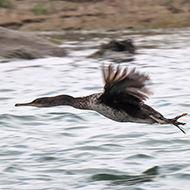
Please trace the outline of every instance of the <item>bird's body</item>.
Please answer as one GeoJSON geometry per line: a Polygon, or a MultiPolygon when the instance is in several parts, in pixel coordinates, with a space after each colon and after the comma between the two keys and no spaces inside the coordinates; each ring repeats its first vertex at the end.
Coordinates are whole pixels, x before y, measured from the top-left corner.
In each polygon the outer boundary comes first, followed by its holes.
{"type": "MultiPolygon", "coordinates": [[[[130,110],[128,113],[125,109],[122,109],[119,105],[115,107],[111,107],[110,105],[107,105],[101,101],[101,96],[104,94],[100,93],[95,93],[97,94],[93,94],[86,97],[82,97],[84,98],[88,101],[85,102],[89,102],[87,104],[87,109],[95,111],[108,118],[118,122],[130,122],[143,123],[147,123],[151,124],[156,122],[152,119],[144,115],[142,114],[144,113],[137,115],[136,113],[136,117],[132,114],[130,114],[130,110]]],[[[139,110],[140,113],[142,108],[142,106],[139,110]]],[[[84,108],[79,108],[82,109],[86,109],[86,107],[84,108]]],[[[147,108],[150,108],[149,105],[147,108]]],[[[145,106],[146,107],[146,104],[144,104],[145,106]]]]}
{"type": "Polygon", "coordinates": [[[15,106],[28,106],[45,107],[49,107],[61,105],[66,105],[71,106],[75,108],[82,109],[93,110],[97,112],[110,119],[120,122],[125,122],[146,123],[151,124],[155,123],[166,124],[172,124],[178,127],[181,131],[185,133],[183,129],[178,125],[184,125],[185,123],[178,122],[177,119],[187,114],[183,114],[172,119],[167,119],[161,114],[149,106],[144,103],[144,99],[145,101],[151,93],[145,84],[149,79],[148,75],[138,73],[133,68],[129,73],[126,67],[122,73],[119,67],[115,70],[111,64],[107,69],[103,66],[103,76],[105,84],[104,88],[104,92],[92,94],[88,96],[74,98],[74,97],[67,95],[60,95],[52,97],[45,97],[36,99],[29,103],[16,104],[15,106]]]}

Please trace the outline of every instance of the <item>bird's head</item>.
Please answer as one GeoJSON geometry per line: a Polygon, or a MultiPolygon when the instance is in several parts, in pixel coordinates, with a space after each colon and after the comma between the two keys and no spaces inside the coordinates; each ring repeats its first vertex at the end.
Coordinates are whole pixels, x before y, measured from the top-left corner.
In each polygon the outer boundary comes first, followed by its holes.
{"type": "Polygon", "coordinates": [[[43,107],[49,107],[63,105],[71,105],[72,102],[74,98],[72,96],[66,95],[60,95],[58,96],[50,97],[46,97],[38,98],[32,101],[33,102],[25,103],[18,103],[14,105],[16,106],[26,106],[43,107]]]}
{"type": "Polygon", "coordinates": [[[51,103],[50,99],[48,98],[38,98],[32,101],[33,102],[25,103],[18,103],[14,105],[16,106],[27,106],[42,107],[50,107],[51,103]]]}

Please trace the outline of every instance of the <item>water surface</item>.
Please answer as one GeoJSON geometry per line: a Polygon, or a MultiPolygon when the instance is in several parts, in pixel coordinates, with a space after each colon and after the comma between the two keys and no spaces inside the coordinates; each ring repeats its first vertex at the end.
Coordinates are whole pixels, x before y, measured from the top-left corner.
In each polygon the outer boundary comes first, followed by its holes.
{"type": "Polygon", "coordinates": [[[14,103],[27,102],[39,97],[66,94],[76,96],[82,96],[102,91],[103,84],[100,69],[102,63],[108,64],[108,60],[98,60],[85,57],[97,50],[95,46],[112,38],[123,39],[132,38],[138,48],[134,61],[121,63],[121,67],[129,66],[131,68],[135,66],[139,71],[148,73],[152,80],[150,87],[154,93],[147,103],[159,111],[167,117],[173,117],[185,112],[190,113],[190,33],[188,29],[163,31],[139,32],[130,33],[126,31],[120,32],[110,32],[97,35],[83,33],[73,40],[64,36],[63,45],[68,49],[69,55],[63,58],[54,57],[29,61],[19,60],[0,64],[1,71],[0,80],[1,87],[0,92],[0,124],[1,128],[0,139],[0,173],[1,177],[0,184],[0,189],[15,190],[53,190],[68,190],[72,189],[91,190],[104,189],[114,190],[119,189],[138,190],[153,189],[163,190],[167,189],[178,190],[187,190],[190,186],[190,120],[189,115],[180,119],[188,124],[185,127],[187,134],[185,135],[174,126],[166,125],[156,125],[125,123],[118,123],[108,119],[92,111],[75,109],[67,106],[47,108],[19,107],[14,107],[14,103]]]}

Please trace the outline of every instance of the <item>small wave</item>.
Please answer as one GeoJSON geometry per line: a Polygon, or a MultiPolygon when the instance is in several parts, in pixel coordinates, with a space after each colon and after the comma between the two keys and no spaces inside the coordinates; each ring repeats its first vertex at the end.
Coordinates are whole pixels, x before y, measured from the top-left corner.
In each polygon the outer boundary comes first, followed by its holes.
{"type": "Polygon", "coordinates": [[[143,172],[142,174],[138,175],[119,175],[109,174],[101,173],[103,174],[98,174],[91,176],[90,180],[93,181],[111,181],[110,185],[124,185],[129,186],[137,184],[147,182],[151,182],[158,174],[159,176],[159,171],[158,173],[159,167],[157,166],[155,166],[143,172]]]}

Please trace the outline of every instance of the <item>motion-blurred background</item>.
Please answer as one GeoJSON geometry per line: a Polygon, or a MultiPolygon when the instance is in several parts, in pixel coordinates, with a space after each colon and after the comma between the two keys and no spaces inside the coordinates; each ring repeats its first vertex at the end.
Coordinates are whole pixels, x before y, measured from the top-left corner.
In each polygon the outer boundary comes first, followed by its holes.
{"type": "Polygon", "coordinates": [[[186,27],[190,26],[190,1],[188,0],[111,0],[0,0],[0,26],[21,30],[38,30],[42,31],[47,30],[82,30],[103,29],[108,30],[123,29],[136,28],[134,29],[145,28],[158,28],[181,27],[186,27]]]}
{"type": "Polygon", "coordinates": [[[38,97],[53,96],[63,94],[67,94],[77,97],[102,92],[103,88],[102,78],[100,69],[102,64],[108,65],[112,63],[114,67],[129,68],[135,67],[140,72],[144,72],[149,75],[152,80],[148,86],[154,93],[146,103],[160,112],[166,117],[170,118],[183,113],[190,113],[190,0],[184,0],[38,0],[0,0],[0,190],[7,190],[146,190],[189,190],[190,186],[190,119],[189,114],[179,120],[186,123],[185,128],[186,134],[181,133],[175,126],[165,125],[154,125],[134,123],[117,123],[90,110],[78,110],[68,106],[62,106],[47,108],[21,107],[15,107],[15,103],[29,102],[38,97]]]}

